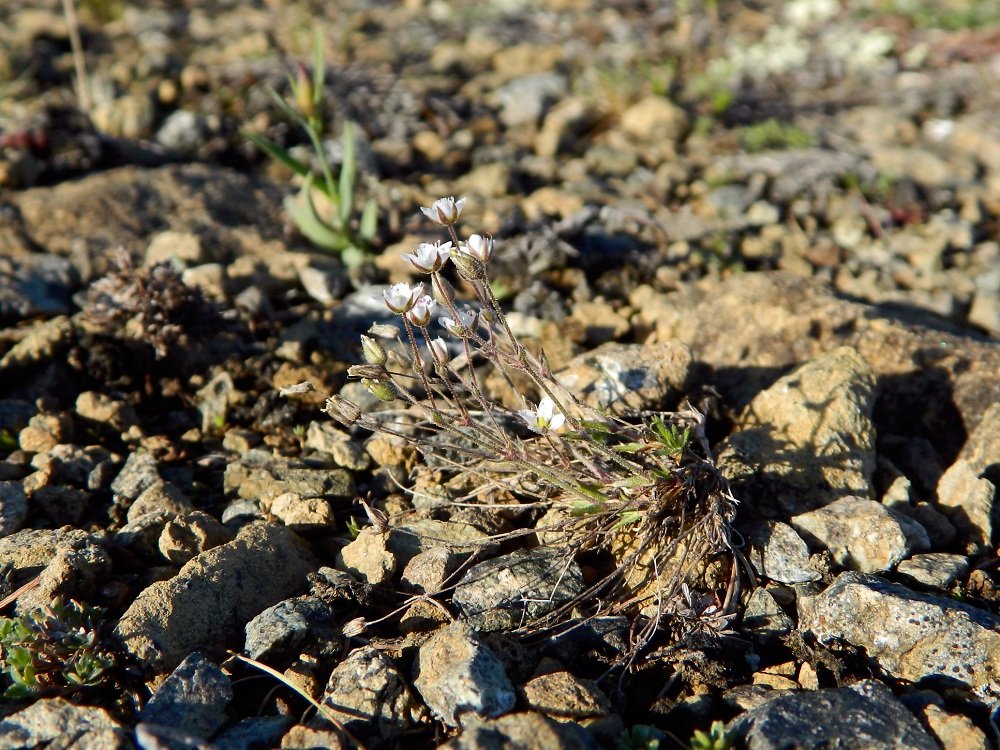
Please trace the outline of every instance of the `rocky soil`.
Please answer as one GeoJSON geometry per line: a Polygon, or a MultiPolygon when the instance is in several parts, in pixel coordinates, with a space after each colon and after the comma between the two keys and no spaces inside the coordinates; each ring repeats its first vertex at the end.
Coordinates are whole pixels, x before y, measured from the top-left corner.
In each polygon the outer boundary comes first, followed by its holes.
{"type": "MultiPolygon", "coordinates": [[[[606,748],[687,747],[693,731],[722,720],[742,748],[993,748],[1000,740],[992,715],[1000,694],[1000,567],[996,553],[1000,440],[1000,11],[987,0],[829,0],[678,2],[551,0],[264,3],[79,0],[77,11],[87,76],[77,79],[68,21],[56,0],[6,0],[0,7],[0,594],[5,617],[33,618],[59,598],[99,606],[99,644],[115,661],[99,684],[74,691],[64,684],[0,704],[0,747],[238,748],[290,747],[606,748]],[[526,635],[522,618],[586,579],[586,564],[542,590],[518,575],[523,562],[541,565],[551,548],[497,541],[496,535],[533,517],[425,501],[413,488],[424,459],[406,443],[343,428],[320,411],[327,393],[376,406],[346,369],[361,360],[359,336],[388,313],[370,298],[388,283],[414,279],[399,254],[438,237],[417,208],[447,194],[469,198],[461,229],[495,236],[490,275],[520,336],[546,350],[553,369],[645,411],[675,410],[686,400],[705,412],[712,453],[739,503],[733,530],[746,559],[741,600],[729,609],[695,593],[639,655],[629,651],[638,617],[582,602],[572,628],[526,635]],[[380,222],[371,260],[352,268],[312,246],[287,219],[281,200],[298,189],[292,174],[255,150],[242,127],[306,156],[306,135],[279,112],[267,88],[287,97],[296,62],[310,62],[317,32],[326,52],[327,155],[339,164],[343,122],[356,122],[360,198],[377,202],[380,222]],[[236,654],[267,664],[327,708],[325,716],[236,654]],[[473,561],[497,571],[452,586],[473,561]],[[389,515],[388,528],[374,526],[360,499],[389,515]],[[307,380],[318,392],[278,395],[307,380]]],[[[493,501],[495,488],[463,487],[464,496],[493,501]]]]}

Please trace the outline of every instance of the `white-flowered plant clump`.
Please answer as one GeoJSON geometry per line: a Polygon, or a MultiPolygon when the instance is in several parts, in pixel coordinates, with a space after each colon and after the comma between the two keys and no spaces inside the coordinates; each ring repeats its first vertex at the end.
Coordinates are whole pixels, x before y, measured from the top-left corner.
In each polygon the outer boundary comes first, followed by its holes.
{"type": "MultiPolygon", "coordinates": [[[[364,362],[347,370],[380,400],[399,408],[367,414],[356,404],[339,395],[327,399],[325,411],[345,425],[397,436],[458,470],[480,477],[485,488],[506,480],[534,508],[547,509],[541,526],[523,530],[540,541],[557,538],[569,557],[600,548],[614,561],[604,576],[587,591],[587,603],[646,617],[640,638],[645,643],[668,617],[693,617],[703,623],[710,609],[724,625],[726,609],[714,593],[699,600],[710,604],[693,606],[693,591],[709,557],[720,554],[731,562],[738,553],[731,544],[729,526],[735,505],[724,479],[714,467],[698,413],[693,410],[627,422],[585,405],[557,381],[542,350],[531,350],[514,335],[489,283],[488,265],[495,251],[494,238],[479,233],[460,239],[456,227],[467,200],[444,198],[421,210],[430,220],[448,230],[447,241],[421,244],[402,257],[425,278],[416,284],[396,283],[377,296],[398,319],[399,326],[376,325],[360,340],[364,362]],[[522,403],[511,408],[492,398],[484,385],[482,365],[495,368],[508,385],[531,383],[513,391],[522,403]],[[457,277],[468,284],[470,302],[462,301],[449,279],[457,277]],[[506,479],[498,480],[494,470],[503,465],[506,479]]],[[[727,578],[727,603],[737,600],[738,575],[727,578]]]]}

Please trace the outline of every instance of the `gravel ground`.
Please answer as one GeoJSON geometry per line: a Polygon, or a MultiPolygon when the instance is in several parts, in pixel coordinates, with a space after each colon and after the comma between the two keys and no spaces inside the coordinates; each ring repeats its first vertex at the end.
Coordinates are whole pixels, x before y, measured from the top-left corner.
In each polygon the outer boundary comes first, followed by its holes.
{"type": "MultiPolygon", "coordinates": [[[[86,76],[78,78],[68,20],[57,0],[7,0],[0,8],[0,586],[5,616],[74,623],[99,635],[89,651],[115,663],[81,691],[64,680],[73,646],[42,671],[52,682],[1,705],[0,746],[38,747],[78,730],[80,747],[629,747],[680,746],[719,719],[743,747],[991,747],[1000,663],[1000,585],[994,525],[1000,441],[1000,10],[985,0],[795,0],[791,2],[525,2],[151,3],[81,0],[77,9],[86,76]],[[651,637],[649,598],[634,580],[630,604],[583,593],[609,559],[531,530],[553,519],[528,504],[546,493],[545,480],[462,474],[398,441],[322,415],[325,396],[340,393],[373,412],[381,407],[347,371],[363,359],[358,335],[394,316],[370,298],[391,283],[419,279],[399,255],[442,237],[418,210],[444,195],[468,198],[459,233],[493,235],[490,279],[516,332],[586,404],[620,414],[676,412],[687,402],[704,413],[704,447],[678,461],[733,493],[728,541],[664,601],[651,637]],[[299,179],[252,144],[248,130],[310,160],[306,132],[281,112],[268,90],[290,99],[298,63],[310,66],[317,37],[325,60],[323,150],[340,167],[345,122],[355,123],[358,205],[374,200],[379,216],[370,256],[357,265],[315,248],[282,207],[299,179]],[[267,663],[328,711],[315,716],[301,697],[233,656],[267,663]],[[42,612],[59,599],[100,606],[100,613],[42,612]],[[317,392],[278,393],[308,380],[317,392]]],[[[17,683],[15,637],[1,630],[6,689],[17,683]]],[[[495,376],[484,387],[517,410],[516,386],[495,376]]]]}

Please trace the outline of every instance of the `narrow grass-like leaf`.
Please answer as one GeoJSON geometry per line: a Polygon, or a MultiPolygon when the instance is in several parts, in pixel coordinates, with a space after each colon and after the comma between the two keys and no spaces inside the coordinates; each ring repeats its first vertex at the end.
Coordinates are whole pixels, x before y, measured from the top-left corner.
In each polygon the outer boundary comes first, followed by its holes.
{"type": "Polygon", "coordinates": [[[374,238],[377,231],[378,211],[378,207],[374,200],[368,200],[363,209],[359,225],[359,235],[366,243],[370,243],[374,238]]]}
{"type": "Polygon", "coordinates": [[[277,146],[262,136],[244,128],[240,131],[243,136],[247,138],[258,148],[270,157],[279,162],[298,175],[304,178],[310,176],[310,168],[292,156],[285,150],[277,146]]]}
{"type": "Polygon", "coordinates": [[[343,158],[339,175],[338,197],[339,199],[338,214],[341,225],[347,225],[353,212],[354,189],[356,174],[356,155],[354,133],[354,125],[349,121],[344,121],[342,139],[343,149],[343,158]]]}

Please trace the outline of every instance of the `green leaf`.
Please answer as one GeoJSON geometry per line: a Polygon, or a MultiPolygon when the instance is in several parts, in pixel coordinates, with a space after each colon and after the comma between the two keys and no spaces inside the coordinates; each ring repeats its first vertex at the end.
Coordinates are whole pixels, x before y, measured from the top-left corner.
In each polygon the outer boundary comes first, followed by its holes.
{"type": "Polygon", "coordinates": [[[348,533],[352,539],[356,539],[359,535],[361,531],[361,527],[356,518],[352,516],[346,521],[346,528],[348,533]]]}
{"type": "Polygon", "coordinates": [[[339,175],[338,197],[339,201],[339,219],[342,226],[347,224],[353,212],[354,189],[356,174],[356,158],[354,132],[354,125],[349,121],[345,121],[342,134],[343,154],[343,160],[339,175]]]}
{"type": "Polygon", "coordinates": [[[378,206],[374,200],[368,200],[363,209],[359,226],[359,233],[361,238],[367,243],[371,243],[375,236],[377,231],[378,211],[378,206]]]}
{"type": "Polygon", "coordinates": [[[288,195],[282,203],[292,220],[304,236],[319,247],[331,250],[339,251],[348,246],[349,240],[341,231],[323,221],[318,215],[311,197],[312,179],[308,177],[298,195],[294,197],[288,195]]]}
{"type": "Polygon", "coordinates": [[[618,530],[627,526],[629,526],[639,522],[645,517],[645,514],[639,511],[626,511],[621,514],[619,519],[612,528],[612,530],[618,530]]]}
{"type": "Polygon", "coordinates": [[[587,483],[579,483],[576,489],[583,494],[601,503],[607,503],[607,497],[600,489],[603,485],[587,483]]]}
{"type": "Polygon", "coordinates": [[[15,683],[8,687],[3,694],[4,698],[13,701],[25,700],[34,696],[34,691],[28,687],[22,684],[15,683]]]}
{"type": "Polygon", "coordinates": [[[633,488],[647,486],[653,483],[649,478],[639,475],[635,475],[615,483],[615,486],[625,488],[633,488]]]}
{"type": "Polygon", "coordinates": [[[310,175],[310,171],[307,166],[292,156],[285,150],[277,146],[267,139],[262,136],[243,127],[240,132],[245,137],[249,139],[254,145],[273,159],[281,163],[296,174],[305,178],[310,175]]]}
{"type": "Polygon", "coordinates": [[[645,443],[637,442],[633,442],[629,443],[625,443],[620,445],[613,446],[613,450],[623,453],[635,453],[648,447],[645,443]]]}

